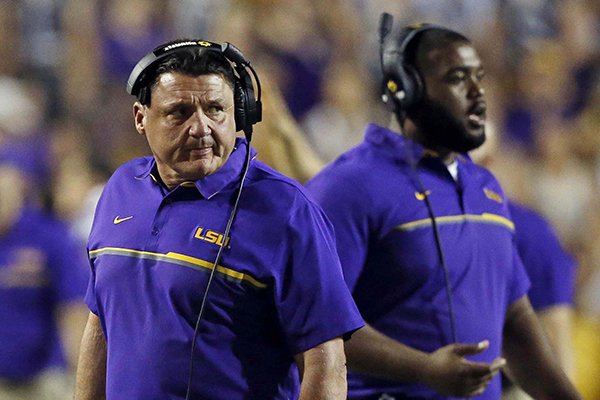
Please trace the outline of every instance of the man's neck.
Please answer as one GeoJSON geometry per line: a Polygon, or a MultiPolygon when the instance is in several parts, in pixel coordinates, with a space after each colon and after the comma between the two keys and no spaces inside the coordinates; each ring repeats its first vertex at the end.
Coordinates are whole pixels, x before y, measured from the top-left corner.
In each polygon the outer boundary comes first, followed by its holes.
{"type": "Polygon", "coordinates": [[[446,148],[433,146],[425,142],[424,137],[413,123],[408,119],[404,122],[404,127],[401,127],[397,120],[397,118],[393,117],[389,125],[389,129],[395,131],[415,142],[420,144],[441,160],[445,165],[449,165],[456,161],[457,154],[451,150],[446,148]]]}

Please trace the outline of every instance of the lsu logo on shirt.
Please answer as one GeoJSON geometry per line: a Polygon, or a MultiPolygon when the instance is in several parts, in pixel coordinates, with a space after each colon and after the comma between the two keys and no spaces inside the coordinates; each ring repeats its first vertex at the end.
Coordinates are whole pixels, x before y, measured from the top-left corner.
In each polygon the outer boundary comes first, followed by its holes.
{"type": "Polygon", "coordinates": [[[216,231],[211,230],[203,228],[204,227],[199,227],[194,234],[194,238],[218,245],[219,246],[224,246],[229,248],[230,237],[224,238],[224,235],[216,231]],[[224,239],[226,243],[223,244],[224,239]]]}
{"type": "Polygon", "coordinates": [[[501,204],[503,203],[503,199],[501,195],[492,190],[485,187],[483,190],[486,197],[489,199],[501,204]]]}

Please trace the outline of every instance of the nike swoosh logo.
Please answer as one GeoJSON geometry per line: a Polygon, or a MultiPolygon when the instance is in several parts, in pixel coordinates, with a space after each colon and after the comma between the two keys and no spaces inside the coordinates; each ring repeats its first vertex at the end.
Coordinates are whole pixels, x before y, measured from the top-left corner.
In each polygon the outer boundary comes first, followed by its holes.
{"type": "Polygon", "coordinates": [[[117,215],[114,219],[113,222],[115,225],[131,219],[133,218],[133,216],[129,216],[124,218],[119,218],[121,217],[117,215]]]}
{"type": "Polygon", "coordinates": [[[431,191],[429,190],[424,191],[426,192],[420,192],[416,191],[415,194],[416,199],[420,201],[423,201],[426,197],[427,196],[431,194],[431,191]]]}

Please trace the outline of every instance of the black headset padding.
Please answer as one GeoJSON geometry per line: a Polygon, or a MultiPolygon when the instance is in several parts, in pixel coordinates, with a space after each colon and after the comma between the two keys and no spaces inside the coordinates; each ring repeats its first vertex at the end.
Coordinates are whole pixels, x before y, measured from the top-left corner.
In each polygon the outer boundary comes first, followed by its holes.
{"type": "Polygon", "coordinates": [[[222,51],[225,57],[234,63],[234,67],[239,78],[235,83],[234,91],[235,105],[235,118],[237,130],[243,130],[247,134],[252,131],[252,125],[262,120],[260,103],[257,99],[254,93],[254,88],[252,79],[247,69],[249,63],[238,48],[229,43],[222,44],[222,51]]]}
{"type": "MultiPolygon", "coordinates": [[[[252,131],[252,125],[261,120],[261,111],[260,100],[255,97],[252,79],[247,70],[249,63],[238,48],[229,43],[221,44],[203,40],[183,40],[164,44],[157,47],[141,59],[132,70],[127,83],[127,92],[135,96],[143,103],[147,103],[147,83],[147,76],[158,63],[173,53],[199,48],[219,52],[232,64],[237,76],[234,77],[234,110],[236,131],[243,130],[248,136],[252,131]]],[[[258,85],[258,77],[254,75],[258,85]]]]}
{"type": "Polygon", "coordinates": [[[385,93],[388,97],[388,102],[394,109],[398,107],[403,110],[407,109],[418,103],[424,96],[424,85],[421,76],[414,66],[407,62],[405,58],[407,48],[416,37],[427,30],[442,28],[435,25],[429,24],[421,24],[419,25],[393,29],[384,39],[382,43],[381,56],[382,67],[384,78],[384,89],[385,93]],[[394,91],[391,91],[388,84],[391,80],[397,86],[394,91]],[[403,92],[403,96],[395,95],[401,91],[403,92]]]}
{"type": "Polygon", "coordinates": [[[247,123],[246,97],[241,84],[237,79],[234,85],[234,113],[235,119],[236,131],[239,131],[241,127],[246,127],[247,123]]]}

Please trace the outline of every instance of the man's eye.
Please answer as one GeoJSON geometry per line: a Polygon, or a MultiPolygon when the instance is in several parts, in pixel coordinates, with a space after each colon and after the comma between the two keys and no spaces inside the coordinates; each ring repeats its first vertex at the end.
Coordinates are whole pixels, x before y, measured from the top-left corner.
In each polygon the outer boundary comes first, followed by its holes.
{"type": "Polygon", "coordinates": [[[458,83],[464,80],[465,80],[466,76],[467,75],[461,72],[457,72],[459,73],[455,73],[449,76],[449,81],[453,83],[458,83]]]}
{"type": "Polygon", "coordinates": [[[188,114],[189,112],[184,108],[179,107],[169,110],[167,114],[168,116],[169,117],[175,119],[181,119],[185,118],[188,114]]]}
{"type": "Polygon", "coordinates": [[[218,105],[211,105],[206,108],[205,113],[210,117],[215,117],[220,116],[223,111],[223,107],[222,107],[218,105]]]}

